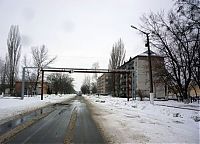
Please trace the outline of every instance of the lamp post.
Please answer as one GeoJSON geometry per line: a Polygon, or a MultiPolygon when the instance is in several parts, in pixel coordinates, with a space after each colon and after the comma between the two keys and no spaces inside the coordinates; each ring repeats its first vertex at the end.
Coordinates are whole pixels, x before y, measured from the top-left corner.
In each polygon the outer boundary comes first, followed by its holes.
{"type": "Polygon", "coordinates": [[[149,48],[148,49],[148,55],[149,69],[149,73],[150,87],[150,103],[153,104],[154,103],[154,99],[153,86],[152,71],[151,58],[151,54],[149,42],[149,35],[150,33],[145,32],[132,25],[131,26],[132,28],[137,30],[146,35],[147,40],[147,44],[146,42],[145,47],[149,48]]]}

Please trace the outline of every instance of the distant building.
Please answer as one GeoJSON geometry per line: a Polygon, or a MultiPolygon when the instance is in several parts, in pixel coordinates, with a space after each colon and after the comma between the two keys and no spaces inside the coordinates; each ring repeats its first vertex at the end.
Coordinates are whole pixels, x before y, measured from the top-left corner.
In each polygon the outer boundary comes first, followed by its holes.
{"type": "Polygon", "coordinates": [[[198,85],[196,84],[192,85],[194,86],[190,86],[190,92],[189,92],[191,97],[196,97],[196,96],[200,97],[200,89],[198,85]]]}
{"type": "MultiPolygon", "coordinates": [[[[188,87],[188,94],[189,98],[199,99],[200,101],[200,87],[197,85],[195,81],[191,80],[191,81],[188,87]]],[[[178,86],[177,85],[169,87],[168,93],[168,97],[171,99],[174,99],[181,100],[181,98],[178,90],[178,86]]]]}
{"type": "Polygon", "coordinates": [[[105,95],[110,94],[109,87],[109,75],[110,74],[106,73],[104,74],[99,77],[98,76],[97,83],[97,92],[100,94],[105,95]]]}
{"type": "Polygon", "coordinates": [[[4,96],[6,94],[7,96],[10,92],[9,84],[0,84],[0,96],[3,92],[4,96]]]}
{"type": "MultiPolygon", "coordinates": [[[[24,95],[33,95],[35,94],[40,95],[41,93],[41,84],[39,81],[37,85],[36,91],[34,91],[35,82],[25,82],[24,93],[24,95]]],[[[21,96],[22,86],[22,81],[16,81],[15,86],[15,91],[17,96],[21,96]]],[[[43,93],[46,94],[47,94],[48,87],[46,82],[44,82],[43,85],[43,93]]]]}

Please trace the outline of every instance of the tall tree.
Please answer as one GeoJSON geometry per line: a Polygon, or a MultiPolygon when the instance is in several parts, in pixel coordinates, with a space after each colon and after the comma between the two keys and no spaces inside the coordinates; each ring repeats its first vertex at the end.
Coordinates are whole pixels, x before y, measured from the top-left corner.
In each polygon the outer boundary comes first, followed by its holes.
{"type": "MultiPolygon", "coordinates": [[[[196,0],[190,1],[192,0],[177,0],[175,4],[177,12],[178,12],[179,16],[181,16],[183,18],[188,19],[188,20],[198,32],[200,28],[200,1],[196,0]]],[[[197,41],[196,46],[197,44],[196,49],[197,47],[194,60],[193,64],[192,77],[193,82],[191,83],[197,84],[199,87],[200,89],[200,47],[200,43],[198,42],[197,41]]],[[[200,39],[200,37],[197,38],[200,39]]],[[[195,38],[195,35],[194,36],[195,38]]]]}
{"type": "Polygon", "coordinates": [[[53,73],[49,75],[48,75],[47,79],[48,85],[50,89],[51,92],[57,94],[57,93],[64,94],[68,94],[73,93],[75,92],[73,83],[74,79],[70,77],[70,76],[66,74],[57,73],[53,73]]]}
{"type": "MultiPolygon", "coordinates": [[[[36,80],[36,75],[35,70],[31,69],[26,69],[25,78],[26,83],[27,81],[26,85],[27,84],[28,91],[31,96],[32,96],[34,91],[35,85],[35,83],[34,83],[36,80]]],[[[31,67],[31,61],[26,57],[28,56],[24,55],[23,61],[23,65],[22,63],[23,67],[21,68],[26,67],[31,67]]]]}
{"type": "MultiPolygon", "coordinates": [[[[109,64],[108,68],[112,70],[118,69],[124,62],[125,56],[126,51],[125,50],[123,40],[122,42],[121,38],[113,45],[112,50],[110,55],[109,64]]],[[[109,82],[110,84],[110,90],[112,91],[112,95],[115,96],[119,96],[119,91],[120,87],[119,89],[120,84],[119,86],[120,75],[118,74],[111,74],[109,82]],[[116,90],[117,88],[117,92],[116,90]]]]}
{"type": "Polygon", "coordinates": [[[35,86],[34,90],[36,91],[38,81],[40,77],[40,69],[43,68],[47,67],[48,66],[54,62],[56,58],[57,57],[49,58],[48,53],[48,51],[46,47],[45,46],[45,45],[40,46],[42,47],[33,47],[32,49],[33,65],[38,68],[36,72],[36,77],[35,86]]]}
{"type": "Polygon", "coordinates": [[[109,69],[116,69],[122,65],[124,61],[125,57],[126,50],[125,52],[125,50],[123,41],[121,39],[121,38],[115,43],[114,44],[112,48],[111,55],[110,53],[109,67],[108,65],[109,69]]]}
{"type": "Polygon", "coordinates": [[[92,82],[91,85],[91,90],[92,94],[96,94],[97,92],[97,83],[92,82]]]}
{"type": "MultiPolygon", "coordinates": [[[[99,64],[100,63],[96,62],[92,64],[92,69],[96,69],[95,70],[99,69],[99,64]]],[[[97,82],[98,75],[96,74],[98,73],[94,73],[92,79],[93,77],[93,81],[96,82],[97,82]]]]}
{"type": "Polygon", "coordinates": [[[189,97],[189,93],[188,89],[191,82],[192,76],[193,71],[197,71],[193,69],[195,60],[195,56],[199,47],[200,37],[199,39],[200,34],[199,25],[198,23],[186,17],[184,17],[178,13],[173,9],[168,13],[167,18],[163,12],[156,14],[152,13],[148,16],[143,16],[142,20],[143,22],[143,27],[147,32],[151,33],[151,41],[153,46],[158,49],[158,50],[165,58],[165,65],[168,72],[166,73],[168,78],[172,81],[169,83],[174,85],[173,86],[178,92],[181,98],[187,100],[189,97]]]}
{"type": "MultiPolygon", "coordinates": [[[[92,77],[91,88],[91,90],[93,94],[97,93],[97,85],[98,73],[94,73],[92,77]]],[[[92,69],[96,69],[95,70],[99,69],[99,64],[100,63],[96,62],[92,64],[92,69]]]]}
{"type": "Polygon", "coordinates": [[[176,6],[175,9],[177,13],[178,11],[179,15],[180,16],[185,17],[187,19],[198,25],[200,25],[200,20],[199,22],[200,16],[200,4],[199,0],[176,0],[175,5],[176,6]]]}
{"type": "Polygon", "coordinates": [[[91,80],[89,76],[85,76],[83,83],[81,87],[81,92],[84,94],[90,94],[91,82],[91,80]]]}
{"type": "Polygon", "coordinates": [[[5,67],[5,63],[0,57],[0,92],[5,92],[5,82],[6,78],[5,67]]]}
{"type": "Polygon", "coordinates": [[[9,77],[10,93],[12,96],[14,93],[14,83],[17,75],[18,69],[18,63],[20,58],[21,50],[21,39],[19,31],[19,27],[16,25],[12,25],[10,28],[10,30],[8,36],[7,42],[8,52],[8,62],[9,68],[8,66],[9,70],[8,68],[9,77]]]}

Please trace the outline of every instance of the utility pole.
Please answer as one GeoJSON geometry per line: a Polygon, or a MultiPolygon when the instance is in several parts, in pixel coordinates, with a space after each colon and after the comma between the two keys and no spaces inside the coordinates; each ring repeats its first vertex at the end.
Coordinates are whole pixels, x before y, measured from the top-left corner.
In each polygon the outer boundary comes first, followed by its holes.
{"type": "Polygon", "coordinates": [[[141,32],[146,35],[147,40],[147,44],[146,42],[145,47],[149,48],[148,49],[148,56],[149,70],[149,74],[150,88],[150,103],[153,104],[154,104],[154,99],[153,86],[152,71],[151,56],[150,46],[149,41],[149,35],[150,33],[145,32],[132,25],[131,26],[131,27],[141,32]]]}
{"type": "Polygon", "coordinates": [[[41,88],[41,100],[43,100],[43,85],[44,77],[44,73],[43,69],[41,69],[42,73],[42,77],[41,88]]]}
{"type": "Polygon", "coordinates": [[[27,67],[23,67],[22,78],[22,85],[21,98],[23,101],[24,97],[24,92],[25,78],[25,68],[27,67]]]}

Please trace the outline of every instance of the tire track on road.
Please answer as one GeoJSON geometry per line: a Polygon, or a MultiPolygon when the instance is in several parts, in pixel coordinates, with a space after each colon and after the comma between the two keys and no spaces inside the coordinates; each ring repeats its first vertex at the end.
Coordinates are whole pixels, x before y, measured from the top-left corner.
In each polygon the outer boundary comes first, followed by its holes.
{"type": "Polygon", "coordinates": [[[64,144],[68,144],[72,143],[73,138],[75,131],[76,124],[77,118],[77,107],[74,107],[74,108],[72,112],[70,120],[67,128],[67,132],[64,140],[64,144]]]}

